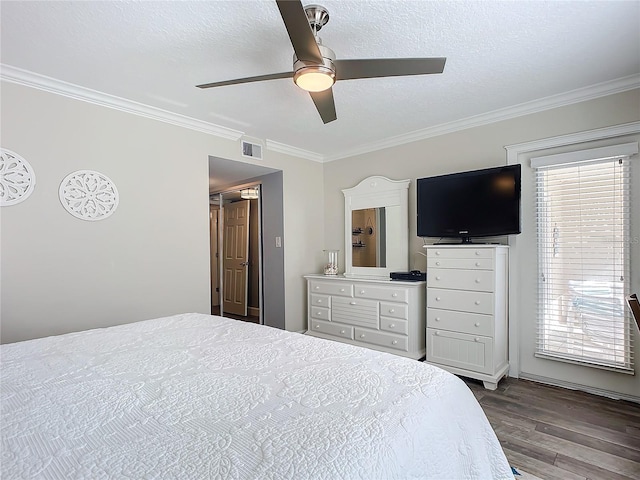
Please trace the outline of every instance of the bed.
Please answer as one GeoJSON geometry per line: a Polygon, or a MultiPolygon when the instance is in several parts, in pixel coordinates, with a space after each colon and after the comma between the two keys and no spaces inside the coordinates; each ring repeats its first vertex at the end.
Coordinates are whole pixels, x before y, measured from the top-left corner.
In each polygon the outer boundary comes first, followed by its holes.
{"type": "Polygon", "coordinates": [[[148,478],[297,479],[514,478],[499,443],[473,394],[460,379],[436,367],[402,357],[226,318],[199,314],[184,314],[152,320],[4,345],[1,349],[1,477],[8,479],[39,478],[65,479],[148,478]]]}

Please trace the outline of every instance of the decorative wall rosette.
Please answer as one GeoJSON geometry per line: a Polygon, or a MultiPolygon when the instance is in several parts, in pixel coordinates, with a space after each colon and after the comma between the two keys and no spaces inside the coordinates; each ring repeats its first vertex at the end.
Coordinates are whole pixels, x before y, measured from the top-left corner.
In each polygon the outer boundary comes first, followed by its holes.
{"type": "Polygon", "coordinates": [[[0,152],[0,206],[8,206],[17,204],[25,200],[30,196],[34,189],[36,180],[34,171],[32,167],[23,157],[16,153],[1,147],[0,152]]]}
{"type": "Polygon", "coordinates": [[[79,170],[68,175],[62,182],[59,189],[59,198],[64,208],[72,215],[80,219],[90,221],[103,220],[114,213],[119,203],[119,195],[115,184],[105,175],[99,172],[90,170],[79,170]]]}

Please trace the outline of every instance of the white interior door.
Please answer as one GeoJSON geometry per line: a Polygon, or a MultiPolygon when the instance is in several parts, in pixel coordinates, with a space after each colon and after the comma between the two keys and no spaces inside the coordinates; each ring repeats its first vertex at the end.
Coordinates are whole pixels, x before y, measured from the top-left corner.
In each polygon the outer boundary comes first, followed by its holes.
{"type": "Polygon", "coordinates": [[[223,268],[223,312],[246,316],[247,314],[248,275],[249,227],[249,217],[250,203],[248,199],[224,205],[223,268]]]}

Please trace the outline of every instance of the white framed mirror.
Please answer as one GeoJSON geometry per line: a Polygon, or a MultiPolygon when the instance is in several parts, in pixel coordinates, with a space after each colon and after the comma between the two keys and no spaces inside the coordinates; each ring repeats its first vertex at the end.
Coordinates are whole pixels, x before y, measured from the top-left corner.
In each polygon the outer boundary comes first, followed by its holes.
{"type": "Polygon", "coordinates": [[[391,180],[382,176],[370,176],[354,187],[342,190],[345,197],[345,276],[389,279],[390,271],[408,271],[408,191],[410,180],[391,180]]]}

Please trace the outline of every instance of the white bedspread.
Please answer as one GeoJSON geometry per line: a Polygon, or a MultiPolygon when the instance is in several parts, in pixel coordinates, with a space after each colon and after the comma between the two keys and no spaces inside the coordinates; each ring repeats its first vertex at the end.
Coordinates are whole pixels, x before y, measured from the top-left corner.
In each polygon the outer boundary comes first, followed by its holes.
{"type": "Polygon", "coordinates": [[[402,357],[209,315],[186,314],[120,326],[5,345],[1,347],[2,440],[1,475],[3,479],[44,478],[77,479],[158,478],[323,479],[514,478],[494,433],[475,398],[462,381],[440,369],[402,357]]]}

